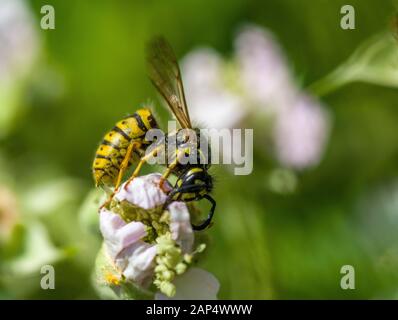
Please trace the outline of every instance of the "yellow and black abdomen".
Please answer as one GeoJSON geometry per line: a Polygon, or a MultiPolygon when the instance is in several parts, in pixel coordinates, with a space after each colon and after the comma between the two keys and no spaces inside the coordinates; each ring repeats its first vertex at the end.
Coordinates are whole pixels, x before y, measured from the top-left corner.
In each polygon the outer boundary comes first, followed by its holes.
{"type": "Polygon", "coordinates": [[[136,143],[130,160],[129,161],[130,164],[139,159],[143,154],[148,144],[144,139],[147,131],[151,129],[157,128],[157,123],[149,109],[139,109],[132,115],[125,118],[117,123],[104,137],[96,152],[93,164],[93,175],[96,186],[114,186],[120,169],[120,165],[126,156],[127,150],[131,143],[136,143]]]}

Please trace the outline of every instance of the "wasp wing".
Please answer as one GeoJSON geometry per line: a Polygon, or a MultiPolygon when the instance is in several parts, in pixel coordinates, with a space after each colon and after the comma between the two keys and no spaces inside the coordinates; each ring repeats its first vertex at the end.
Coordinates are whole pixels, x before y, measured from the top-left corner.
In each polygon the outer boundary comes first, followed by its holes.
{"type": "Polygon", "coordinates": [[[192,128],[186,102],[182,80],[181,74],[176,57],[169,43],[162,37],[159,37],[152,40],[149,44],[147,53],[148,73],[151,81],[163,97],[182,128],[192,128]]]}

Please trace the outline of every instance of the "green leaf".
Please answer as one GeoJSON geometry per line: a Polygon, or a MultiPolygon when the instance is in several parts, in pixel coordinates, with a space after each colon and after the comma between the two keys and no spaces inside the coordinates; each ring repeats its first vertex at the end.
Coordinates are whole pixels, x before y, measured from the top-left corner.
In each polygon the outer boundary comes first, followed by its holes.
{"type": "Polygon", "coordinates": [[[106,195],[102,190],[98,189],[92,189],[88,194],[79,209],[78,214],[79,223],[83,229],[91,233],[95,234],[99,234],[99,218],[98,209],[102,203],[106,200],[106,195]]]}
{"type": "Polygon", "coordinates": [[[20,86],[14,85],[8,85],[0,82],[0,105],[2,106],[0,109],[0,137],[7,136],[9,132],[12,128],[16,121],[15,121],[17,116],[20,111],[20,97],[21,93],[20,90],[20,86]]]}
{"type": "Polygon", "coordinates": [[[9,255],[3,266],[7,274],[17,274],[18,276],[22,276],[34,273],[39,272],[42,266],[48,264],[53,264],[64,257],[64,253],[55,247],[52,243],[44,226],[38,222],[31,221],[29,224],[16,228],[17,232],[10,246],[14,246],[13,250],[8,250],[9,255]]]}
{"type": "Polygon", "coordinates": [[[352,55],[342,64],[332,72],[317,82],[311,85],[308,89],[318,96],[322,96],[335,90],[342,86],[352,82],[359,81],[389,87],[398,87],[398,43],[394,37],[389,33],[383,33],[373,37],[358,47],[352,55]]]}
{"type": "Polygon", "coordinates": [[[65,177],[64,178],[54,179],[42,182],[36,185],[35,185],[23,194],[22,202],[26,212],[40,216],[57,212],[58,209],[76,200],[81,190],[81,187],[78,180],[65,177]]]}

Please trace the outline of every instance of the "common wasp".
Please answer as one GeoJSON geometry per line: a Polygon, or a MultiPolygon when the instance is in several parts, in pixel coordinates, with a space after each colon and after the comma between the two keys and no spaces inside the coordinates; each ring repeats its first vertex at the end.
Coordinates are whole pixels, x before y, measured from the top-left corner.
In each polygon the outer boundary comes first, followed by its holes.
{"type": "Polygon", "coordinates": [[[149,130],[159,128],[151,111],[145,108],[137,111],[132,115],[118,122],[112,130],[106,134],[97,151],[93,164],[93,174],[96,185],[109,189],[114,186],[114,190],[107,202],[103,206],[108,205],[121,184],[123,176],[132,163],[138,163],[131,176],[126,182],[125,187],[138,175],[143,165],[154,157],[163,158],[166,169],[160,181],[161,187],[171,174],[177,177],[176,183],[169,193],[165,204],[165,208],[173,201],[181,201],[188,202],[206,199],[211,203],[211,208],[207,217],[200,225],[193,225],[193,230],[202,230],[209,226],[215,211],[216,203],[210,194],[213,187],[213,180],[208,171],[210,164],[210,149],[207,142],[205,150],[201,147],[206,138],[200,135],[200,130],[192,126],[187,106],[181,74],[177,59],[170,45],[162,36],[150,42],[148,46],[147,57],[148,73],[151,81],[164,100],[177,121],[180,127],[154,142],[146,141],[146,135],[149,130]]]}

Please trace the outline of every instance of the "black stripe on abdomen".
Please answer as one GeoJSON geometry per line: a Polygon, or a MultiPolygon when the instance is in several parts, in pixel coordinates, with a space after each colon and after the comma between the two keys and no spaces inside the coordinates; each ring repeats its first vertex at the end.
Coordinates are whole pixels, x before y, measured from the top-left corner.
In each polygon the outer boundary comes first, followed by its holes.
{"type": "Polygon", "coordinates": [[[116,126],[114,126],[112,130],[113,131],[114,131],[122,135],[126,140],[131,141],[131,137],[125,132],[120,128],[116,126]]]}
{"type": "Polygon", "coordinates": [[[96,158],[106,159],[112,161],[112,158],[109,156],[102,155],[100,154],[96,154],[95,157],[96,158]]]}
{"type": "Polygon", "coordinates": [[[104,139],[101,143],[103,145],[109,146],[117,150],[121,150],[119,149],[121,148],[112,142],[108,140],[104,139]]]}
{"type": "Polygon", "coordinates": [[[148,130],[145,125],[141,117],[136,113],[135,113],[130,117],[133,117],[136,121],[139,128],[144,132],[146,132],[148,130]]]}
{"type": "Polygon", "coordinates": [[[158,128],[158,125],[155,119],[151,113],[148,118],[149,122],[150,125],[152,129],[154,129],[158,128]]]}

